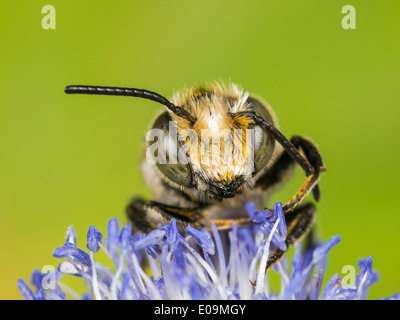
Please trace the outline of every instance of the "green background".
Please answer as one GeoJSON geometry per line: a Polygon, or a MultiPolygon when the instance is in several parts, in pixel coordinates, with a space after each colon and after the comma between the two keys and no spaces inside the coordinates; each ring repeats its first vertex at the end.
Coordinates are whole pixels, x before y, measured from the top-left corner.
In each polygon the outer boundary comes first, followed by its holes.
{"type": "MultiPolygon", "coordinates": [[[[92,224],[105,233],[108,218],[117,217],[125,224],[124,207],[133,195],[151,196],[142,180],[139,163],[142,154],[144,133],[161,106],[150,101],[116,97],[66,96],[62,90],[69,84],[107,85],[146,88],[170,97],[174,91],[202,80],[228,79],[265,98],[276,111],[284,135],[304,134],[311,137],[319,146],[328,170],[321,179],[322,198],[318,208],[318,232],[323,241],[339,233],[343,241],[329,253],[328,277],[341,272],[343,265],[355,265],[360,257],[374,256],[374,268],[380,272],[380,281],[371,288],[369,299],[392,295],[400,289],[400,264],[399,239],[400,215],[398,205],[399,161],[400,41],[400,2],[388,1],[224,1],[22,1],[0,0],[0,216],[1,282],[0,299],[20,299],[15,283],[18,278],[30,279],[31,269],[60,263],[52,255],[53,249],[63,244],[66,227],[74,225],[78,233],[78,246],[85,248],[87,227],[92,224]],[[349,3],[356,7],[357,30],[343,30],[341,8],[349,3]],[[56,30],[42,30],[42,6],[52,4],[56,10],[56,30]]],[[[297,176],[273,199],[285,202],[303,180],[299,170],[297,176]]]]}

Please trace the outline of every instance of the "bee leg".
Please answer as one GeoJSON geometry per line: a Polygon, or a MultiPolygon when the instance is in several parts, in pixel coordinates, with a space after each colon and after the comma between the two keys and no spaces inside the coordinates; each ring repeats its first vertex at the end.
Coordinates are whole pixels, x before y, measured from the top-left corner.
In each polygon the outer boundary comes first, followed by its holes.
{"type": "Polygon", "coordinates": [[[238,227],[241,227],[250,225],[254,222],[249,218],[238,218],[236,219],[215,219],[208,221],[207,225],[205,227],[206,229],[211,230],[211,223],[214,222],[218,230],[227,230],[232,228],[232,223],[236,223],[238,227]]]}
{"type": "Polygon", "coordinates": [[[326,171],[322,158],[317,148],[313,142],[308,139],[304,137],[299,136],[295,136],[290,140],[297,148],[302,150],[306,158],[309,162],[313,169],[313,173],[307,176],[305,181],[297,192],[290,201],[286,203],[283,207],[284,212],[290,211],[306,197],[311,190],[316,201],[319,201],[320,197],[320,193],[318,183],[320,173],[326,171]]]}
{"type": "Polygon", "coordinates": [[[126,214],[128,218],[132,223],[135,229],[145,233],[146,233],[157,227],[156,223],[153,223],[147,216],[146,210],[145,207],[145,203],[142,199],[136,198],[134,198],[130,203],[126,209],[126,214]]]}
{"type": "Polygon", "coordinates": [[[189,225],[191,225],[198,228],[201,227],[196,221],[199,213],[199,209],[186,210],[181,208],[166,205],[153,201],[146,202],[138,198],[134,198],[128,206],[126,210],[127,216],[136,229],[146,233],[156,228],[160,225],[168,224],[173,217],[176,221],[178,228],[183,229],[189,225]]]}
{"type": "MultiPolygon", "coordinates": [[[[287,227],[287,236],[285,241],[287,246],[293,245],[302,239],[308,234],[311,228],[314,221],[316,208],[314,204],[310,203],[305,204],[305,205],[288,212],[285,216],[287,227]]],[[[277,249],[269,256],[267,263],[267,270],[276,262],[280,260],[284,255],[287,251],[277,249]]]]}
{"type": "MultiPolygon", "coordinates": [[[[320,172],[324,172],[326,170],[321,156],[315,144],[305,137],[298,136],[294,136],[290,141],[297,149],[302,151],[306,159],[312,167],[313,171],[311,174],[307,175],[304,183],[292,198],[291,200],[286,203],[283,207],[285,213],[291,210],[296,206],[301,203],[304,198],[312,191],[316,201],[318,201],[320,197],[320,193],[318,183],[320,172]]],[[[266,190],[279,184],[285,180],[285,179],[293,169],[296,163],[294,159],[286,152],[284,152],[274,165],[268,171],[264,177],[260,179],[260,184],[262,188],[266,190]]]]}

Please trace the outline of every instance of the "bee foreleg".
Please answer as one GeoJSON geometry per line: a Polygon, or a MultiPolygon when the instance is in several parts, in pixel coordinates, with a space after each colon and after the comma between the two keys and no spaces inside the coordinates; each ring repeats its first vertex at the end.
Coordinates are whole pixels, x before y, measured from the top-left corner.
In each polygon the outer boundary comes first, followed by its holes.
{"type": "Polygon", "coordinates": [[[236,219],[213,219],[209,221],[206,227],[207,229],[211,229],[211,223],[214,222],[218,230],[227,230],[232,228],[233,223],[236,223],[238,227],[248,226],[248,225],[252,224],[252,220],[249,218],[238,218],[236,219]]]}
{"type": "Polygon", "coordinates": [[[307,161],[309,162],[313,169],[313,173],[307,175],[304,183],[292,198],[291,200],[286,203],[283,207],[284,212],[290,211],[297,205],[312,191],[316,201],[319,201],[320,193],[318,183],[320,173],[326,171],[322,158],[316,146],[313,142],[306,138],[301,136],[295,136],[290,140],[296,148],[302,150],[304,154],[307,161]]]}
{"type": "Polygon", "coordinates": [[[177,207],[165,205],[158,202],[152,201],[146,202],[141,199],[134,198],[126,209],[127,217],[133,224],[136,229],[146,233],[160,226],[169,223],[173,217],[176,221],[178,228],[183,229],[189,225],[199,228],[200,227],[196,221],[199,213],[199,209],[184,209],[177,207]]]}
{"type": "MultiPolygon", "coordinates": [[[[283,207],[285,213],[291,210],[296,206],[301,203],[304,198],[312,191],[316,201],[318,201],[320,197],[318,182],[320,173],[326,170],[321,156],[315,144],[306,138],[299,136],[295,136],[289,141],[298,149],[303,152],[305,158],[309,163],[314,171],[311,174],[307,175],[305,181],[290,201],[287,202],[283,207]]],[[[264,177],[261,178],[258,185],[265,190],[276,186],[283,182],[295,166],[296,162],[287,152],[284,152],[272,167],[267,172],[264,177]]]]}

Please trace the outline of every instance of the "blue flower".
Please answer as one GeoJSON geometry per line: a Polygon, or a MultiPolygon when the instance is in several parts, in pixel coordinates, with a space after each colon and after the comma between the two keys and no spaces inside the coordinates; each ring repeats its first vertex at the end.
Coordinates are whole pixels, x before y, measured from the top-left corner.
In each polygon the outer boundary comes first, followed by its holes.
{"type": "MultiPolygon", "coordinates": [[[[132,233],[131,223],[120,228],[118,218],[109,219],[107,230],[107,237],[104,241],[101,232],[93,226],[89,227],[86,246],[89,253],[77,247],[76,231],[72,226],[68,228],[64,246],[54,249],[54,257],[63,259],[53,277],[43,274],[37,270],[33,270],[31,282],[34,290],[23,280],[17,280],[17,286],[23,298],[29,300],[79,298],[77,299],[118,299],[122,300],[145,299],[227,299],[231,300],[248,299],[290,299],[301,300],[334,299],[366,299],[370,288],[378,279],[377,273],[372,269],[372,256],[359,261],[359,274],[355,277],[354,286],[344,286],[342,277],[337,274],[327,280],[323,288],[325,263],[328,254],[340,241],[340,237],[336,236],[312,249],[303,252],[301,243],[295,244],[293,258],[289,262],[286,256],[274,264],[274,268],[267,272],[276,272],[281,276],[281,292],[271,292],[265,270],[268,257],[275,248],[286,250],[287,229],[282,204],[278,202],[274,206],[272,211],[258,211],[253,202],[245,205],[254,224],[248,227],[239,228],[234,224],[228,234],[229,248],[224,247],[220,234],[214,223],[211,223],[211,234],[205,229],[199,230],[189,225],[185,230],[186,234],[180,234],[175,220],[146,234],[132,233]],[[62,282],[62,277],[72,275],[80,277],[85,281],[88,293],[80,294],[76,293],[62,282]],[[102,250],[111,260],[114,265],[112,270],[95,261],[95,255],[102,250]]],[[[384,299],[400,299],[398,294],[384,299]]]]}

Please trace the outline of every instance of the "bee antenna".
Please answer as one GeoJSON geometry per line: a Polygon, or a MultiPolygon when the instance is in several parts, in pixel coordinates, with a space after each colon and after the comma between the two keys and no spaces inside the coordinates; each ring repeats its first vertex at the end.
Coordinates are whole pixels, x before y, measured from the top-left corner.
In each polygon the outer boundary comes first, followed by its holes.
{"type": "Polygon", "coordinates": [[[85,94],[102,95],[125,96],[129,96],[142,98],[151,100],[159,103],[165,106],[176,115],[185,119],[192,125],[195,123],[195,119],[184,109],[180,107],[176,106],[164,97],[159,94],[158,93],[142,89],[130,88],[113,87],[93,86],[72,85],[66,87],[64,91],[68,94],[85,94]]]}
{"type": "Polygon", "coordinates": [[[306,159],[302,156],[294,145],[275,127],[269,122],[264,119],[253,112],[239,112],[234,115],[242,115],[250,117],[255,123],[260,125],[264,127],[282,146],[285,150],[302,168],[306,173],[307,177],[308,176],[314,173],[314,169],[306,159]]]}

